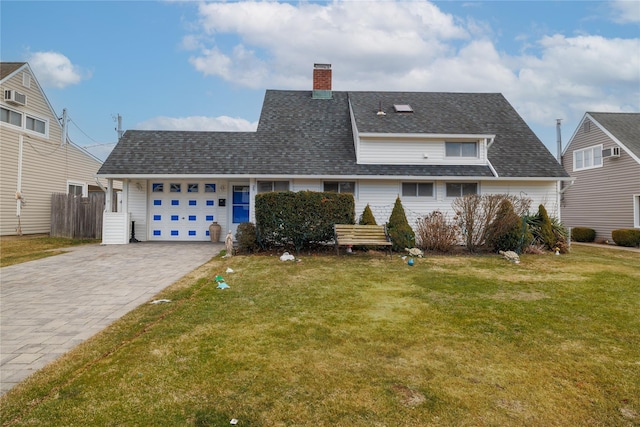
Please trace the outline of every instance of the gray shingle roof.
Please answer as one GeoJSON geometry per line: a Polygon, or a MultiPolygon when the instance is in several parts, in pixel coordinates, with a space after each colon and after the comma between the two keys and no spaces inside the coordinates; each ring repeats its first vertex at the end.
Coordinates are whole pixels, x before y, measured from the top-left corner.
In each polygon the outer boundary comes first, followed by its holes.
{"type": "Polygon", "coordinates": [[[439,176],[488,177],[493,176],[488,166],[358,165],[356,161],[349,107],[350,101],[353,109],[359,132],[497,134],[488,158],[501,177],[567,177],[566,173],[501,94],[406,93],[374,92],[333,92],[332,99],[313,99],[310,91],[281,91],[267,90],[257,131],[252,132],[127,131],[98,173],[102,175],[165,174],[204,174],[342,176],[398,176],[435,177],[439,176]],[[415,113],[392,113],[394,103],[411,104],[415,113]],[[382,120],[376,115],[381,101],[388,114],[382,120]]]}
{"type": "Polygon", "coordinates": [[[587,112],[592,117],[606,129],[637,156],[640,157],[640,113],[609,113],[587,112]]]}

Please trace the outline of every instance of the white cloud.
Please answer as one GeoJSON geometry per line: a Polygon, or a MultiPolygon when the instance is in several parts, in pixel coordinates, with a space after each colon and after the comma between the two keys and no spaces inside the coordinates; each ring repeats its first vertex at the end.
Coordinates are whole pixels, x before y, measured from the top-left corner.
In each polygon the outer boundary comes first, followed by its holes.
{"type": "Polygon", "coordinates": [[[67,86],[77,84],[82,80],[90,77],[90,73],[85,73],[77,66],[72,64],[69,58],[62,54],[57,52],[47,51],[49,52],[35,52],[30,54],[27,59],[39,82],[44,86],[48,87],[63,88],[67,86]]]}
{"type": "Polygon", "coordinates": [[[201,31],[206,35],[235,34],[239,40],[230,52],[223,52],[216,42],[202,43],[203,38],[190,35],[183,41],[184,45],[195,47],[194,39],[201,42],[199,52],[190,59],[196,69],[207,75],[218,76],[226,80],[251,87],[281,87],[294,88],[301,84],[306,84],[310,74],[308,65],[317,62],[344,64],[344,76],[373,71],[382,75],[404,75],[421,63],[445,54],[451,49],[444,41],[467,39],[469,35],[466,30],[456,24],[452,16],[443,13],[435,6],[425,1],[409,2],[334,2],[325,4],[303,3],[296,6],[288,3],[262,2],[202,3],[199,7],[201,31]],[[267,53],[259,56],[258,51],[267,53]]]}
{"type": "MultiPolygon", "coordinates": [[[[276,2],[215,2],[199,4],[199,21],[194,33],[186,37],[184,44],[193,50],[192,65],[203,74],[218,77],[235,84],[256,88],[310,89],[312,64],[317,62],[333,64],[333,90],[378,90],[500,92],[512,103],[531,127],[548,126],[554,134],[555,118],[564,118],[566,123],[578,119],[587,111],[638,111],[640,107],[640,38],[614,39],[585,32],[561,34],[538,27],[536,33],[503,41],[517,44],[508,52],[497,45],[505,36],[493,22],[483,22],[475,18],[463,18],[444,13],[434,4],[425,0],[357,2],[336,0],[331,2],[280,3],[276,2]]],[[[618,22],[639,22],[640,2],[623,1],[609,3],[618,13],[618,22]]]]}
{"type": "Polygon", "coordinates": [[[137,124],[133,129],[148,130],[170,130],[193,131],[255,131],[257,128],[257,122],[253,123],[241,118],[234,118],[226,116],[212,117],[201,116],[179,117],[180,118],[160,116],[149,119],[137,124]]]}
{"type": "Polygon", "coordinates": [[[613,21],[619,23],[623,24],[632,23],[636,23],[640,22],[640,3],[635,0],[615,0],[611,2],[612,13],[613,15],[613,21]]]}

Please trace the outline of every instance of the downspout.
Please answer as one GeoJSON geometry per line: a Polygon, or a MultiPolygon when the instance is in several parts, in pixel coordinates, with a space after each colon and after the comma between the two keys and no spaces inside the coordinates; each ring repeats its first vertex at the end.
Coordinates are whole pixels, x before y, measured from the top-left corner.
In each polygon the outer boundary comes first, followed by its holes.
{"type": "Polygon", "coordinates": [[[21,220],[21,209],[24,203],[24,197],[23,199],[21,184],[22,186],[22,174],[23,152],[23,135],[19,135],[19,143],[17,173],[17,181],[15,197],[16,199],[16,214],[18,221],[18,225],[16,229],[16,233],[19,237],[22,235],[21,220]]]}

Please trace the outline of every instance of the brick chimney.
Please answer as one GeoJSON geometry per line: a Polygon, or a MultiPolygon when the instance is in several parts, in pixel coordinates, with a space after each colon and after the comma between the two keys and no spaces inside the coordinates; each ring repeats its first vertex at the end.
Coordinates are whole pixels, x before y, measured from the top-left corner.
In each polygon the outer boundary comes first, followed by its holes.
{"type": "Polygon", "coordinates": [[[313,91],[312,98],[317,99],[332,99],[332,75],[331,64],[314,64],[313,77],[313,91]]]}

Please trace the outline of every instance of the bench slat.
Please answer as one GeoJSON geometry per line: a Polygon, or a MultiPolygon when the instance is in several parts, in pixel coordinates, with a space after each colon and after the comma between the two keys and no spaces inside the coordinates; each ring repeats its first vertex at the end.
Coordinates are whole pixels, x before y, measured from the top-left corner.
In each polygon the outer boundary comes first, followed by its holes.
{"type": "Polygon", "coordinates": [[[386,232],[385,226],[370,225],[336,224],[335,223],[334,228],[336,251],[339,255],[339,246],[344,246],[348,245],[355,246],[359,245],[366,246],[393,246],[386,232]]]}

